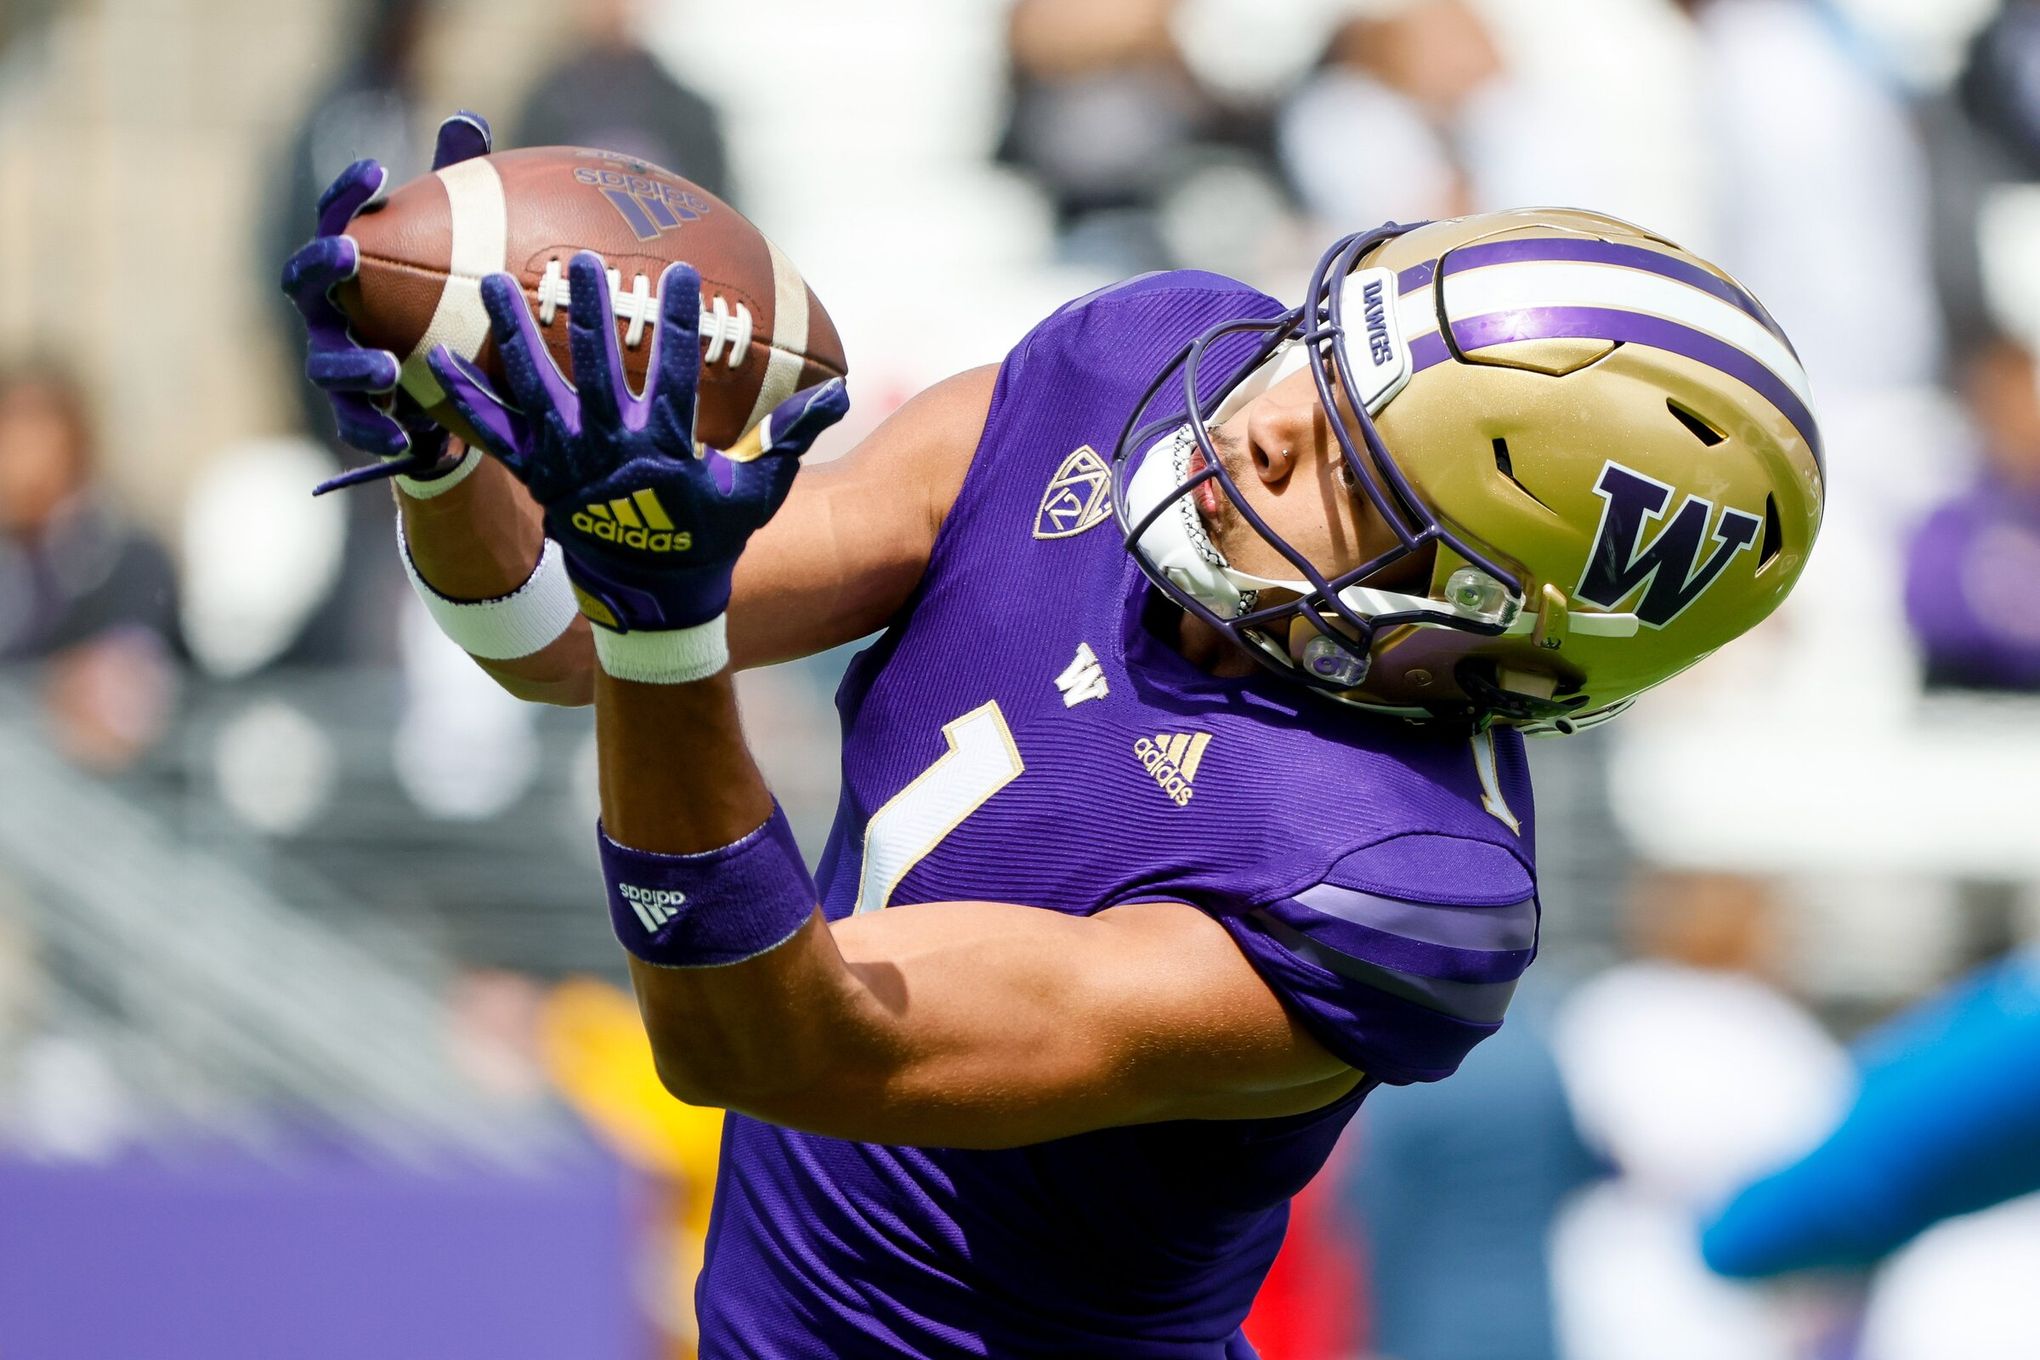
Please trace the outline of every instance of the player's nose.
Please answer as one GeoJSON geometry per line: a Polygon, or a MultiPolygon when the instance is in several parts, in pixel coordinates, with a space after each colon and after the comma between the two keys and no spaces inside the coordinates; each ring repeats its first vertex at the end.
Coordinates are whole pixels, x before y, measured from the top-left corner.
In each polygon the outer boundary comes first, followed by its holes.
{"type": "Polygon", "coordinates": [[[1250,464],[1259,481],[1271,488],[1279,487],[1290,478],[1300,460],[1319,450],[1324,434],[1314,393],[1289,393],[1276,388],[1262,395],[1247,412],[1245,432],[1250,464]]]}

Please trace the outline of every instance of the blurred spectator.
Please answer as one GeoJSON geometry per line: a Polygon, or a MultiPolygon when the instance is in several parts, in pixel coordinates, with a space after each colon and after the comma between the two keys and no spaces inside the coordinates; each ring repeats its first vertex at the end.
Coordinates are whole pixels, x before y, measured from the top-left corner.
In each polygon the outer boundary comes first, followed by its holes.
{"type": "Polygon", "coordinates": [[[2030,179],[2040,176],[2040,68],[2040,4],[2030,0],[2004,0],[1998,13],[1975,37],[1956,91],[1964,109],[1990,135],[1993,145],[2030,179]]]}
{"type": "MultiPolygon", "coordinates": [[[[1764,299],[1798,349],[1823,402],[1823,422],[1835,427],[1856,391],[1932,383],[1942,363],[1940,320],[1933,289],[1926,163],[1912,112],[1871,46],[1837,6],[1816,0],[1678,0],[1693,22],[1705,74],[1700,90],[1717,253],[1764,299]]],[[[1830,445],[1839,445],[1838,428],[1829,429],[1830,445]]]]}
{"type": "Polygon", "coordinates": [[[326,399],[296,374],[302,359],[302,321],[277,290],[275,280],[285,258],[315,232],[317,196],[349,163],[371,156],[387,167],[392,187],[425,170],[430,150],[422,138],[419,80],[423,38],[434,7],[431,0],[372,0],[359,9],[350,51],[341,59],[335,80],[315,98],[296,126],[284,153],[282,172],[257,259],[263,295],[271,299],[288,340],[284,350],[293,367],[292,380],[302,399],[307,429],[330,441],[335,425],[326,399]]]}
{"type": "Polygon", "coordinates": [[[1855,1049],[1861,1084],[1852,1106],[1822,1142],[1793,1163],[1744,1188],[1708,1226],[1703,1242],[1709,1264],[1729,1275],[1755,1277],[1796,1270],[1883,1265],[1875,1279],[1863,1330],[1862,1360],[2020,1360],[2040,1353],[2040,1322],[2031,1306],[2031,1285],[2040,1264],[2040,1090],[2040,956],[2016,954],[1973,974],[1874,1031],[1855,1049]]]}
{"type": "Polygon", "coordinates": [[[107,1046],[66,1021],[62,982],[47,970],[41,942],[29,924],[34,905],[10,875],[0,871],[0,1161],[9,1153],[53,1160],[90,1160],[110,1154],[137,1131],[139,1109],[116,1074],[107,1046]]]}
{"type": "Polygon", "coordinates": [[[1773,1165],[1817,1138],[1844,1101],[1850,1074],[1841,1050],[1801,1006],[1773,982],[1784,964],[1778,904],[1766,882],[1728,874],[1655,872],[1632,885],[1625,925],[1634,960],[1609,969],[1572,993],[1558,1013],[1554,1047],[1584,1135],[1618,1172],[1571,1203],[1558,1222],[1553,1249],[1562,1352],[1574,1360],[1792,1360],[1807,1322],[1790,1305],[1711,1276],[1698,1251],[1697,1218],[1749,1175],[1773,1165]]]}
{"type": "Polygon", "coordinates": [[[1471,104],[1503,76],[1502,54],[1479,15],[1463,0],[1426,0],[1384,13],[1347,20],[1334,32],[1321,68],[1287,104],[1280,118],[1279,143],[1285,168],[1310,212],[1337,231],[1359,230],[1386,220],[1417,220],[1458,215],[1473,210],[1472,190],[1455,149],[1471,104]]]}
{"type": "MultiPolygon", "coordinates": [[[[423,42],[436,7],[434,0],[371,0],[360,11],[350,49],[338,62],[339,75],[310,105],[289,141],[278,182],[284,187],[264,227],[258,261],[264,295],[271,299],[285,342],[281,349],[291,367],[287,382],[300,401],[304,431],[329,447],[338,462],[352,464],[366,457],[337,446],[335,420],[327,399],[302,376],[304,323],[275,285],[282,263],[316,231],[316,203],[322,190],[354,160],[372,156],[388,170],[392,188],[425,171],[430,158],[424,129],[434,121],[420,105],[423,42]]],[[[406,591],[391,545],[389,506],[380,495],[333,497],[325,512],[348,516],[348,530],[336,589],[316,608],[280,659],[299,664],[330,664],[368,657],[385,660],[395,652],[392,602],[406,591]]]]}
{"type": "Polygon", "coordinates": [[[35,940],[26,923],[26,906],[17,887],[8,877],[0,876],[0,1138],[8,1139],[17,1120],[21,1057],[37,1027],[37,1012],[46,983],[35,940]]]}
{"type": "Polygon", "coordinates": [[[172,698],[177,606],[173,566],[161,545],[117,511],[100,482],[92,427],[82,386],[60,369],[43,366],[0,375],[0,661],[36,660],[45,663],[44,703],[61,747],[84,764],[103,770],[123,767],[154,743],[168,720],[172,698]]]}
{"type": "Polygon", "coordinates": [[[1925,659],[1928,686],[2023,691],[2040,690],[2040,600],[2032,586],[2040,577],[2040,371],[2030,350],[2011,339],[1996,336],[1977,348],[1967,364],[1961,382],[1979,437],[1985,467],[1974,485],[1933,512],[1911,541],[1906,584],[1906,613],[1925,659]]]}
{"type": "Polygon", "coordinates": [[[1162,217],[1167,203],[1204,171],[1224,165],[1234,213],[1251,207],[1253,197],[1234,172],[1270,161],[1268,118],[1251,101],[1222,97],[1194,73],[1179,45],[1176,21],[1189,0],[1015,0],[1007,32],[1014,102],[998,156],[1033,173],[1055,206],[1065,257],[1124,273],[1184,264],[1162,217]]]}
{"type": "Polygon", "coordinates": [[[562,145],[596,147],[640,158],[677,173],[726,200],[733,198],[720,116],[706,98],[686,87],[639,41],[641,0],[592,0],[572,9],[583,34],[583,45],[542,72],[512,123],[514,138],[499,144],[507,146],[562,145]]]}
{"type": "Polygon", "coordinates": [[[1600,1169],[1578,1132],[1550,1045],[1551,1000],[1527,982],[1500,1033],[1476,1050],[1451,1080],[1431,1087],[1382,1090],[1369,1099],[1352,1128],[1353,1159],[1340,1188],[1351,1230],[1364,1242],[1375,1322],[1374,1349],[1399,1360],[1557,1360],[1548,1239],[1560,1203],[1600,1169]]]}
{"type": "Polygon", "coordinates": [[[1356,1354],[1368,1329],[1369,1303],[1353,1238],[1340,1219],[1333,1174],[1319,1174],[1291,1200],[1287,1227],[1278,1253],[1241,1328],[1261,1360],[1346,1360],[1356,1354]]]}

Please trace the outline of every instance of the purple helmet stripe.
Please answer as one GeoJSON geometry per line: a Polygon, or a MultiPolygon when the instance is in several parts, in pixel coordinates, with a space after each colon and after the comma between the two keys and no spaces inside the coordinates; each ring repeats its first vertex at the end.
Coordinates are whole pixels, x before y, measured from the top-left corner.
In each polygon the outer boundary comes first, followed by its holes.
{"type": "Polygon", "coordinates": [[[1436,331],[1431,331],[1413,338],[1410,343],[1413,375],[1451,357],[1450,350],[1442,334],[1436,331]]]}
{"type": "Polygon", "coordinates": [[[1568,238],[1540,238],[1480,243],[1453,250],[1444,259],[1447,276],[1491,265],[1522,262],[1565,261],[1596,263],[1636,269],[1679,281],[1728,302],[1763,325],[1797,358],[1788,338],[1760,302],[1746,291],[1700,266],[1647,248],[1592,239],[1568,238]]]}
{"type": "Polygon", "coordinates": [[[1438,261],[1433,259],[1403,269],[1397,276],[1397,287],[1398,295],[1404,295],[1428,286],[1434,278],[1438,261]]]}
{"type": "Polygon", "coordinates": [[[1636,343],[1682,355],[1739,380],[1769,400],[1789,420],[1808,445],[1825,476],[1824,454],[1817,425],[1809,409],[1783,380],[1746,352],[1704,332],[1656,316],[1612,309],[1585,307],[1529,308],[1477,316],[1453,323],[1453,342],[1459,351],[1467,352],[1514,341],[1559,338],[1586,338],[1636,343]]]}

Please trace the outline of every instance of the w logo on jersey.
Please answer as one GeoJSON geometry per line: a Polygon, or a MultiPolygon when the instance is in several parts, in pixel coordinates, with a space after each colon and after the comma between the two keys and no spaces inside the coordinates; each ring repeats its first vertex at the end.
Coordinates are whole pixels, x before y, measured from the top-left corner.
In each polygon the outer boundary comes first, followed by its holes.
{"type": "Polygon", "coordinates": [[[1614,611],[1636,591],[1643,592],[1633,612],[1646,625],[1663,628],[1710,588],[1737,553],[1752,548],[1762,524],[1760,517],[1723,505],[1710,535],[1707,527],[1716,509],[1712,502],[1689,494],[1646,544],[1642,539],[1651,522],[1662,518],[1675,488],[1611,461],[1606,463],[1594,491],[1606,502],[1590,558],[1575,594],[1580,600],[1614,611]],[[1702,561],[1703,547],[1710,536],[1714,544],[1702,561]]]}

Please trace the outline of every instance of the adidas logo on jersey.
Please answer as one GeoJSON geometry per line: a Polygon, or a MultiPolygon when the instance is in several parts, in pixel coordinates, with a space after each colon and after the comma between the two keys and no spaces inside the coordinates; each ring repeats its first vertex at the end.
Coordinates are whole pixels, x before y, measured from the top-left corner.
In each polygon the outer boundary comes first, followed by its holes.
{"type": "Polygon", "coordinates": [[[1098,659],[1088,643],[1080,642],[1072,661],[1053,682],[1061,693],[1066,709],[1088,700],[1105,698],[1109,692],[1108,684],[1098,659]]]}
{"type": "Polygon", "coordinates": [[[1133,745],[1133,753],[1167,796],[1180,807],[1188,804],[1194,793],[1192,783],[1211,738],[1209,733],[1177,733],[1138,738],[1133,745]]]}
{"type": "Polygon", "coordinates": [[[629,548],[653,552],[686,552],[692,547],[692,537],[689,531],[677,531],[653,490],[647,488],[607,502],[591,504],[572,516],[572,524],[579,531],[597,539],[629,548]]]}
{"type": "Polygon", "coordinates": [[[687,900],[685,893],[677,890],[651,889],[625,883],[617,885],[619,892],[630,905],[647,932],[655,933],[674,918],[687,900]]]}

